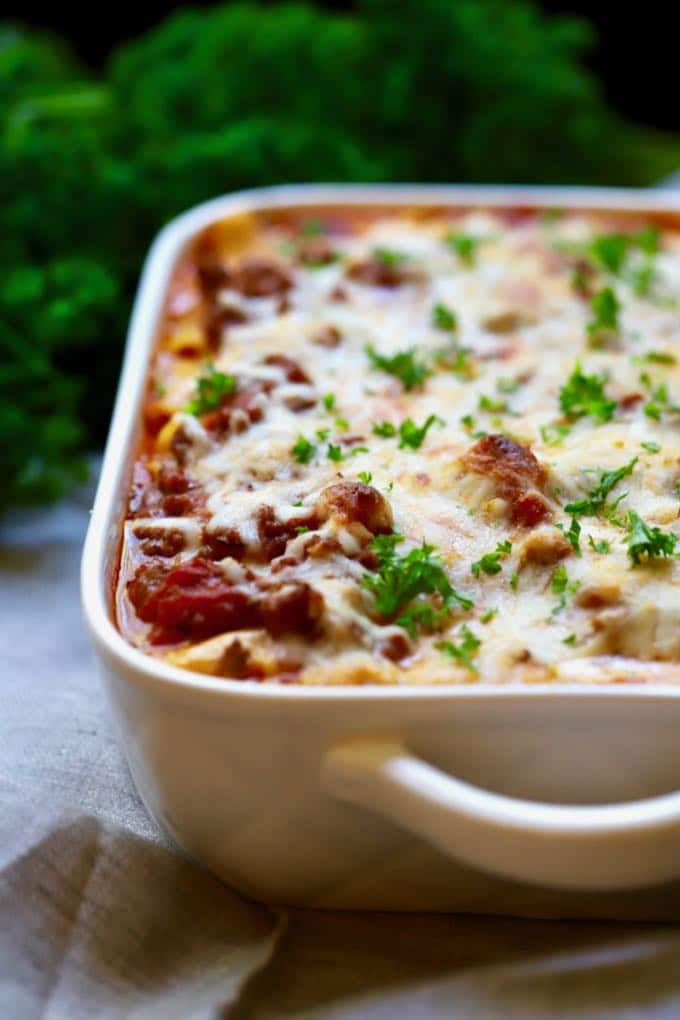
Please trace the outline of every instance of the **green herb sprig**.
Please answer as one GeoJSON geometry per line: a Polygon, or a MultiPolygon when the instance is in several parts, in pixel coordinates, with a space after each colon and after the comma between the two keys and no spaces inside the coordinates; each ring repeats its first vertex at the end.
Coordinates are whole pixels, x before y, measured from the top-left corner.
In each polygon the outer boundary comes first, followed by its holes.
{"type": "Polygon", "coordinates": [[[416,349],[412,348],[389,356],[379,354],[372,345],[368,344],[364,349],[374,367],[398,378],[407,392],[421,386],[432,373],[431,369],[423,360],[418,357],[416,349]]]}
{"type": "Polygon", "coordinates": [[[481,641],[470,629],[467,625],[463,624],[459,631],[460,639],[457,643],[448,639],[436,643],[437,649],[463,666],[472,673],[477,674],[478,670],[473,660],[477,655],[481,646],[481,641]]]}
{"type": "Polygon", "coordinates": [[[195,394],[185,407],[184,412],[197,416],[219,409],[222,405],[225,396],[231,395],[236,390],[236,378],[232,375],[223,373],[215,369],[213,365],[209,363],[206,367],[205,373],[197,379],[195,394]]]}

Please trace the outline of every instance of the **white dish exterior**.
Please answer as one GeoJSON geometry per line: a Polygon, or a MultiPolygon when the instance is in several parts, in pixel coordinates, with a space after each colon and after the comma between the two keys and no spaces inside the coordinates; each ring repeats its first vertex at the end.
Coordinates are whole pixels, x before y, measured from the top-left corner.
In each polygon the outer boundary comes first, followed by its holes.
{"type": "Polygon", "coordinates": [[[214,200],[179,217],[160,233],[146,263],[134,311],[115,412],[83,558],[82,583],[83,606],[135,783],[150,812],[179,845],[225,880],[256,898],[305,906],[384,909],[485,911],[551,915],[680,917],[680,898],[663,891],[635,891],[680,877],[680,686],[500,685],[310,688],[208,678],[169,666],[128,645],[113,623],[109,596],[131,457],[140,425],[139,410],[168,279],[180,252],[200,229],[216,219],[247,210],[304,204],[524,205],[680,211],[680,199],[672,192],[645,193],[588,189],[397,186],[293,186],[246,192],[214,200]]]}

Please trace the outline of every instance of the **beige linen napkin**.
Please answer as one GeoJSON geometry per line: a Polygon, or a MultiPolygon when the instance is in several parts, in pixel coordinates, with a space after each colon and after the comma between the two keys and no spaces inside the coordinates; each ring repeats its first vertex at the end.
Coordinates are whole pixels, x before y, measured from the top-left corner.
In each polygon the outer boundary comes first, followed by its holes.
{"type": "Polygon", "coordinates": [[[283,923],[274,912],[244,900],[201,869],[168,850],[111,824],[44,802],[28,810],[7,789],[0,796],[0,1018],[22,1020],[83,1020],[124,1017],[166,1020],[201,1020],[219,1015],[235,999],[244,980],[267,961],[283,923]]]}

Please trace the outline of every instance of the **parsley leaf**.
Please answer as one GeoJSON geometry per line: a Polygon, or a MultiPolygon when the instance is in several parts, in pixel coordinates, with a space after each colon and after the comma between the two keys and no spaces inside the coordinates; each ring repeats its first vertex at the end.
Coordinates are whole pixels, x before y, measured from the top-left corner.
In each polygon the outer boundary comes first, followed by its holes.
{"type": "Polygon", "coordinates": [[[207,364],[206,373],[197,380],[196,389],[196,394],[187,404],[185,408],[186,413],[198,416],[213,410],[217,410],[222,406],[223,398],[233,393],[236,387],[236,378],[232,375],[225,374],[216,370],[212,364],[207,364]]]}
{"type": "Polygon", "coordinates": [[[372,480],[372,473],[368,471],[361,471],[358,473],[358,477],[363,484],[369,485],[372,480]]]}
{"type": "Polygon", "coordinates": [[[560,445],[565,437],[569,434],[571,430],[569,426],[562,425],[555,423],[549,423],[539,428],[542,440],[547,446],[552,447],[560,445]]]}
{"type": "Polygon", "coordinates": [[[612,417],[617,405],[616,401],[608,398],[603,388],[608,378],[604,375],[584,375],[580,361],[577,362],[566,384],[560,389],[559,396],[560,407],[566,417],[572,421],[589,414],[599,423],[608,422],[612,417]]]}
{"type": "Polygon", "coordinates": [[[437,642],[436,647],[445,654],[467,668],[471,673],[477,673],[478,671],[472,660],[478,653],[481,643],[480,639],[464,624],[459,631],[460,640],[457,644],[449,640],[437,642]]]}
{"type": "Polygon", "coordinates": [[[594,260],[611,273],[617,275],[621,272],[628,256],[630,242],[628,236],[620,233],[613,233],[595,237],[591,242],[588,248],[588,252],[594,260]]]}
{"type": "Polygon", "coordinates": [[[678,536],[671,532],[663,532],[660,528],[649,525],[634,511],[630,511],[628,518],[628,553],[634,566],[638,566],[645,560],[657,559],[674,556],[678,536]]]}
{"type": "Polygon", "coordinates": [[[384,266],[390,269],[398,269],[404,262],[408,261],[409,256],[407,254],[381,247],[379,247],[373,250],[373,256],[379,260],[384,266]]]}
{"type": "Polygon", "coordinates": [[[457,344],[452,344],[449,346],[438,350],[435,355],[436,360],[438,365],[453,372],[461,381],[468,381],[474,378],[476,373],[475,365],[470,356],[472,352],[470,348],[462,347],[457,344]]]}
{"type": "Polygon", "coordinates": [[[380,355],[375,350],[373,346],[369,344],[364,349],[374,367],[394,376],[400,379],[405,390],[409,391],[421,385],[432,373],[430,368],[422,361],[418,360],[415,347],[390,356],[380,355]]]}
{"type": "Polygon", "coordinates": [[[613,289],[606,287],[594,295],[591,300],[591,308],[594,318],[587,324],[587,330],[592,346],[598,346],[617,334],[619,330],[619,323],[618,316],[620,309],[620,304],[613,289]]]}
{"type": "Polygon", "coordinates": [[[386,421],[373,423],[372,432],[376,435],[382,438],[393,438],[397,433],[397,427],[390,422],[386,421]]]}
{"type": "MultiPolygon", "coordinates": [[[[584,499],[567,504],[564,509],[568,513],[579,516],[597,516],[606,506],[606,500],[611,492],[622,479],[631,475],[639,459],[635,457],[629,462],[616,470],[603,471],[596,486],[589,491],[584,499]]],[[[627,494],[623,493],[609,510],[615,509],[618,504],[627,494]]]]}
{"type": "Polygon", "coordinates": [[[634,244],[647,255],[653,255],[657,254],[660,248],[660,231],[655,225],[648,225],[634,235],[632,239],[634,244]]]}
{"type": "Polygon", "coordinates": [[[441,418],[436,415],[430,415],[422,426],[418,427],[410,417],[400,424],[399,429],[399,449],[408,448],[416,449],[421,446],[429,430],[435,423],[443,427],[445,423],[441,418]]]}
{"type": "MultiPolygon", "coordinates": [[[[455,603],[465,610],[471,608],[473,603],[468,597],[457,592],[450,583],[440,559],[435,552],[435,547],[425,543],[400,556],[395,547],[404,540],[401,534],[377,535],[371,543],[371,549],[377,554],[379,568],[375,574],[364,574],[362,585],[374,595],[374,609],[382,617],[393,618],[415,598],[424,595],[437,595],[441,604],[433,608],[445,608],[449,613],[455,603]]],[[[414,620],[413,613],[406,620],[414,620]]]]}
{"type": "Polygon", "coordinates": [[[603,554],[609,553],[611,547],[609,542],[605,540],[601,540],[595,541],[592,535],[588,536],[588,541],[591,548],[596,552],[603,554]]]}
{"type": "Polygon", "coordinates": [[[495,414],[509,413],[509,409],[507,401],[503,400],[496,400],[486,395],[482,394],[479,398],[478,405],[479,410],[495,414]]]}
{"type": "Polygon", "coordinates": [[[640,375],[640,381],[643,386],[649,390],[651,399],[645,404],[643,409],[646,416],[659,422],[664,412],[671,412],[675,413],[680,411],[680,406],[671,402],[669,395],[667,383],[663,382],[654,385],[649,374],[645,372],[640,375]]]}
{"type": "Polygon", "coordinates": [[[522,384],[521,380],[519,378],[499,377],[496,383],[496,387],[499,392],[506,394],[511,394],[517,391],[522,384]]]}
{"type": "Polygon", "coordinates": [[[467,234],[450,231],[445,235],[444,240],[447,246],[457,255],[461,262],[470,267],[474,265],[476,261],[477,249],[480,239],[467,234]]]}
{"type": "Polygon", "coordinates": [[[291,449],[291,452],[297,462],[303,464],[308,464],[313,458],[316,452],[316,446],[303,436],[299,436],[296,442],[291,449]]]}
{"type": "Polygon", "coordinates": [[[438,303],[433,306],[432,317],[433,324],[436,328],[445,331],[454,331],[457,327],[457,318],[455,314],[452,310],[442,303],[438,303]]]}
{"type": "Polygon", "coordinates": [[[639,364],[651,363],[666,364],[677,364],[677,358],[671,353],[664,351],[652,350],[641,356],[636,356],[632,359],[634,363],[639,364]]]}
{"type": "Polygon", "coordinates": [[[502,569],[500,559],[508,556],[512,550],[512,545],[510,541],[506,540],[498,543],[494,551],[483,555],[479,560],[472,563],[471,568],[471,572],[475,577],[479,577],[481,572],[491,575],[499,573],[502,569]]]}
{"type": "Polygon", "coordinates": [[[554,571],[551,581],[551,592],[559,597],[557,603],[551,612],[550,616],[554,617],[566,607],[568,597],[576,592],[579,586],[579,581],[569,581],[568,575],[566,569],[562,563],[554,571]]]}
{"type": "Polygon", "coordinates": [[[569,528],[568,530],[563,524],[558,523],[556,526],[569,541],[575,554],[581,556],[580,540],[580,536],[582,528],[576,516],[572,516],[569,528]]]}
{"type": "Polygon", "coordinates": [[[326,393],[323,397],[323,403],[325,410],[330,411],[334,410],[336,402],[335,394],[331,393],[326,393]]]}
{"type": "Polygon", "coordinates": [[[304,222],[301,228],[301,235],[308,237],[317,237],[326,234],[328,229],[324,222],[316,218],[310,218],[304,222]]]}
{"type": "Polygon", "coordinates": [[[328,459],[334,462],[341,462],[345,460],[349,457],[355,456],[359,454],[368,452],[368,447],[362,445],[353,447],[346,453],[344,453],[341,446],[332,443],[328,443],[326,452],[328,459]]]}

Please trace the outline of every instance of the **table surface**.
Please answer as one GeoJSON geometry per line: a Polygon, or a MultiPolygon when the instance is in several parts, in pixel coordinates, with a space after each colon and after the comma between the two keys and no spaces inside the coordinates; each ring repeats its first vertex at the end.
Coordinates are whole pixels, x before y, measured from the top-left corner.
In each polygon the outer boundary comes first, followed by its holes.
{"type": "Polygon", "coordinates": [[[57,508],[9,517],[0,530],[0,1001],[1,1018],[160,1017],[164,1020],[211,1017],[427,1018],[461,1016],[467,1018],[677,1018],[680,1014],[680,931],[675,926],[543,921],[447,916],[281,912],[245,900],[172,851],[140,803],[113,735],[81,617],[78,598],[79,556],[92,495],[90,487],[57,508]]]}

